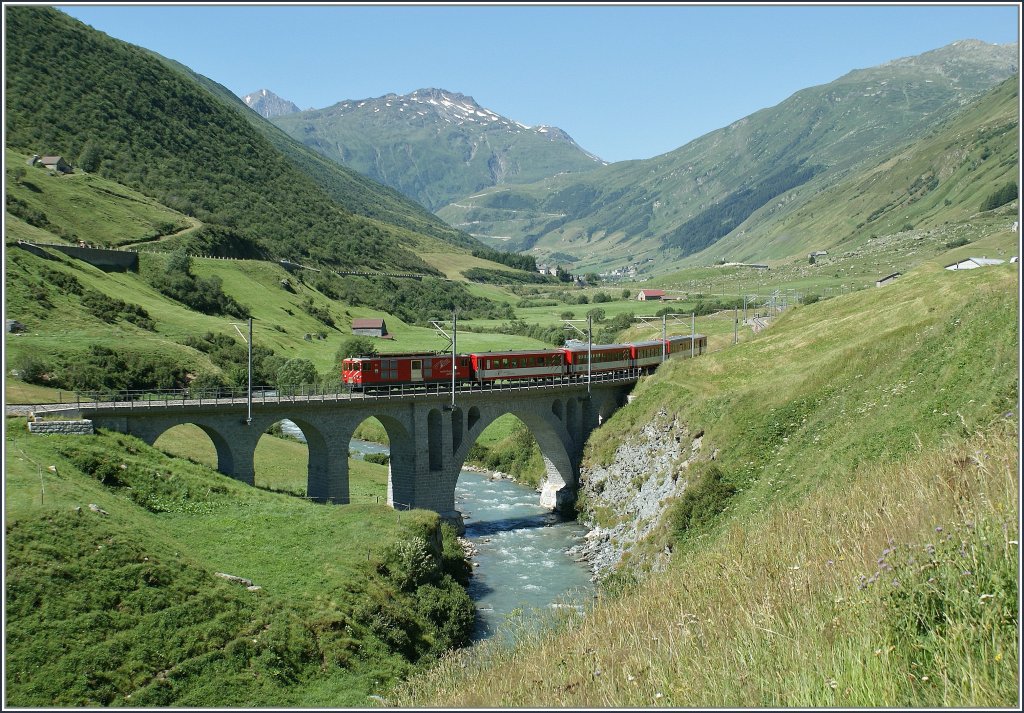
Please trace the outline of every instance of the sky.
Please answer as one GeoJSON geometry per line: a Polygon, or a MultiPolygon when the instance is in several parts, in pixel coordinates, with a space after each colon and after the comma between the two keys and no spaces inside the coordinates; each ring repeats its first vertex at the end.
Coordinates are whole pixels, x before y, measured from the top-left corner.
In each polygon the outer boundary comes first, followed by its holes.
{"type": "Polygon", "coordinates": [[[173,4],[71,4],[53,5],[106,34],[174,59],[241,96],[265,88],[305,109],[326,107],[342,101],[439,88],[471,96],[482,106],[522,124],[555,126],[567,132],[582,148],[609,162],[655,157],[785,99],[801,89],[831,82],[850,71],[933,50],[958,40],[975,39],[997,44],[1020,42],[1020,7],[1017,3],[851,4],[508,4],[173,4]]]}

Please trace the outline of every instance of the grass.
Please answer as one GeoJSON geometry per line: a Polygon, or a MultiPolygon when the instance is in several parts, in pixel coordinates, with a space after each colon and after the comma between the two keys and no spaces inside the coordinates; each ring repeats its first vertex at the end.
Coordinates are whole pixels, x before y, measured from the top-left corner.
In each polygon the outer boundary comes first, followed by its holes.
{"type": "Polygon", "coordinates": [[[403,707],[667,707],[706,708],[787,707],[1011,707],[1019,692],[1017,633],[1018,489],[1017,432],[1003,427],[931,453],[917,453],[902,462],[856,470],[846,481],[831,481],[796,507],[781,503],[745,522],[733,521],[721,535],[677,556],[668,572],[655,574],[625,594],[602,601],[584,616],[553,621],[556,632],[536,636],[525,630],[515,648],[483,645],[473,656],[453,655],[435,668],[400,685],[387,697],[388,704],[403,707]]]}
{"type": "Polygon", "coordinates": [[[671,506],[661,524],[602,585],[603,597],[586,616],[548,616],[553,631],[537,635],[524,627],[514,647],[483,646],[474,657],[457,656],[395,688],[387,703],[403,707],[810,707],[1012,706],[1018,695],[1019,434],[1017,428],[1019,351],[1017,270],[1011,265],[954,274],[931,264],[880,290],[867,290],[789,310],[766,332],[701,359],[670,362],[635,388],[633,402],[613,415],[588,441],[584,464],[616,464],[619,450],[662,410],[699,431],[724,484],[712,515],[680,528],[681,509],[671,506]],[[664,573],[651,570],[666,546],[672,550],[671,565],[664,573]]]}
{"type": "MultiPolygon", "coordinates": [[[[114,247],[153,240],[199,226],[199,221],[163,206],[157,201],[113,181],[78,170],[71,174],[51,176],[45,169],[27,167],[23,180],[7,180],[7,194],[12,198],[23,202],[29,209],[45,214],[49,233],[44,242],[75,242],[79,238],[99,247],[114,247]]],[[[26,156],[5,149],[7,167],[25,166],[26,156]]]]}
{"type": "MultiPolygon", "coordinates": [[[[6,420],[5,518],[6,532],[6,703],[17,706],[139,705],[144,706],[360,706],[385,683],[450,645],[457,626],[444,633],[424,617],[445,596],[450,613],[464,611],[470,600],[436,569],[423,580],[409,580],[396,553],[408,542],[436,542],[437,514],[421,511],[397,513],[383,505],[318,506],[292,496],[244,486],[197,463],[169,457],[129,436],[101,433],[95,436],[34,436],[27,433],[24,419],[6,420]],[[251,580],[261,588],[253,592],[216,576],[219,571],[251,580]]],[[[294,457],[294,443],[267,436],[259,447],[269,449],[271,464],[294,457]]],[[[368,492],[381,487],[379,471],[351,475],[368,492]]],[[[188,433],[172,435],[188,444],[188,433]]]]}

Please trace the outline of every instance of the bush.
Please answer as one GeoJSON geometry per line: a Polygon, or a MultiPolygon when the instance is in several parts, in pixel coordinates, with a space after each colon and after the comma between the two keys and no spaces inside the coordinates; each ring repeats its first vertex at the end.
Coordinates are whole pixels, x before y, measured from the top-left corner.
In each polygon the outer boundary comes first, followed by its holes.
{"type": "Polygon", "coordinates": [[[317,373],[314,365],[310,360],[301,358],[294,358],[287,361],[278,369],[276,383],[280,387],[284,386],[313,384],[317,383],[317,373]]]}
{"type": "Polygon", "coordinates": [[[737,492],[735,487],[723,481],[723,473],[717,464],[713,463],[707,465],[696,483],[690,482],[679,501],[673,507],[669,516],[673,534],[677,541],[683,540],[690,531],[708,526],[724,510],[729,500],[737,492]]]}
{"type": "Polygon", "coordinates": [[[389,454],[383,453],[368,453],[364,455],[364,460],[368,462],[387,466],[390,462],[390,458],[389,454]]]}
{"type": "Polygon", "coordinates": [[[12,365],[17,372],[18,378],[30,384],[46,384],[46,375],[50,368],[46,360],[32,353],[24,353],[16,357],[12,365]]]}
{"type": "Polygon", "coordinates": [[[191,271],[191,256],[180,250],[169,257],[163,271],[154,269],[146,271],[146,279],[160,292],[194,310],[209,315],[228,315],[246,319],[251,316],[249,308],[242,305],[223,292],[221,278],[215,274],[208,279],[197,278],[191,271]]]}

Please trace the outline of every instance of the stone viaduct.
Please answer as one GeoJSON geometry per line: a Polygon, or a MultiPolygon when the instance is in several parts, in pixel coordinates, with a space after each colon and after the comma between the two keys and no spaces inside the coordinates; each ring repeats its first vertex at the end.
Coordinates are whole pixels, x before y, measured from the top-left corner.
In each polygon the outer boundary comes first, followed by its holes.
{"type": "Polygon", "coordinates": [[[353,431],[365,420],[374,416],[384,425],[390,440],[390,467],[388,483],[388,504],[399,509],[422,508],[434,510],[446,519],[462,522],[455,508],[455,486],[469,449],[486,427],[507,412],[521,419],[538,442],[548,473],[540,496],[541,506],[559,510],[574,501],[584,442],[591,432],[623,404],[636,381],[636,375],[591,383],[589,393],[586,382],[476,391],[457,392],[454,409],[450,393],[353,397],[348,395],[286,398],[254,402],[249,423],[246,399],[79,404],[74,410],[95,426],[130,434],[152,445],[166,430],[185,423],[195,424],[209,436],[216,449],[218,471],[251,485],[255,483],[255,448],[267,429],[284,418],[294,422],[304,435],[308,446],[307,496],[318,502],[349,503],[348,454],[353,431]]]}

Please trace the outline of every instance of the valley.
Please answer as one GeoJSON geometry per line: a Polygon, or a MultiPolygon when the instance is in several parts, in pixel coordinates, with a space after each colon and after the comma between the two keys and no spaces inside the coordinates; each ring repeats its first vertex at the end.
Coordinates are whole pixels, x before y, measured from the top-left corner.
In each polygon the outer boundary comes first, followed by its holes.
{"type": "MultiPolygon", "coordinates": [[[[841,77],[653,159],[605,164],[553,127],[524,127],[455,92],[429,90],[294,112],[281,98],[270,121],[224,87],[175,62],[104,35],[50,7],[8,7],[4,234],[5,704],[17,707],[849,707],[1011,707],[1019,699],[1020,137],[1017,47],[966,41],[841,77]],[[247,389],[335,393],[346,356],[445,352],[455,312],[459,353],[556,348],[592,325],[592,344],[705,334],[707,353],[658,365],[581,443],[567,539],[551,546],[537,495],[554,472],[533,428],[507,412],[467,443],[469,467],[507,474],[517,482],[459,479],[457,498],[479,497],[477,562],[523,554],[523,571],[478,577],[459,534],[434,509],[392,509],[388,425],[364,419],[352,437],[378,444],[374,458],[349,452],[349,505],[312,503],[308,488],[312,449],[277,422],[256,433],[254,487],[219,473],[216,434],[190,423],[166,430],[153,444],[106,428],[87,436],[30,433],[33,405],[70,402],[80,393],[227,394],[247,389]],[[530,572],[564,557],[587,594],[563,606],[524,606],[530,572]],[[84,245],[118,252],[130,266],[112,267],[52,247],[84,245]],[[494,128],[482,134],[463,124],[436,141],[430,114],[494,128]],[[420,131],[408,132],[390,109],[419,107],[420,131]],[[359,319],[384,319],[387,336],[356,334],[359,319]],[[68,158],[71,173],[42,167],[34,155],[68,158]],[[977,269],[945,269],[966,258],[998,259],[977,269]],[[504,613],[478,617],[482,601],[504,613]]],[[[567,400],[544,406],[543,417],[568,422],[567,400]]],[[[446,431],[424,416],[424,431],[461,437],[449,412],[446,431]]]]}

